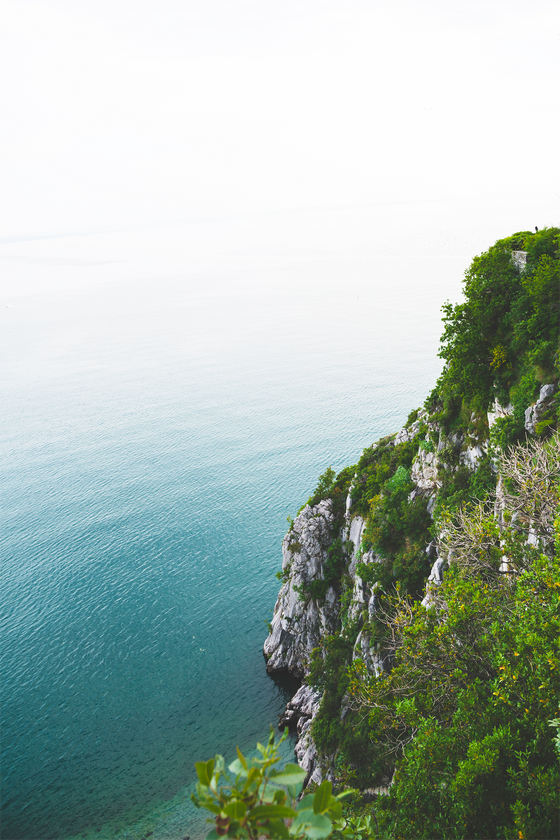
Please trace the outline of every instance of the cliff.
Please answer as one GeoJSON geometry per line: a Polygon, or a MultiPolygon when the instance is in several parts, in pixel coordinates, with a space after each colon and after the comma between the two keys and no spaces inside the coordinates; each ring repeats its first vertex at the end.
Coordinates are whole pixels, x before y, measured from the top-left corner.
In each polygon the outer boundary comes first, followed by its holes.
{"type": "MultiPolygon", "coordinates": [[[[442,376],[424,406],[412,412],[403,428],[366,448],[357,463],[337,474],[327,470],[312,497],[296,516],[282,544],[282,582],[264,652],[269,674],[288,672],[303,681],[279,722],[297,731],[296,754],[310,781],[348,779],[375,794],[387,791],[402,752],[401,745],[389,758],[378,749],[374,704],[368,718],[358,700],[361,684],[376,685],[387,679],[400,658],[395,642],[395,598],[407,597],[410,613],[437,605],[439,589],[455,554],[448,535],[464,512],[472,509],[477,499],[490,500],[498,526],[504,528],[507,493],[501,472],[505,453],[532,440],[541,443],[554,438],[558,425],[558,234],[558,228],[535,234],[515,234],[476,258],[465,277],[465,304],[444,307],[446,324],[440,353],[446,363],[442,376]]],[[[523,541],[550,553],[550,538],[531,521],[523,541]]],[[[509,572],[511,564],[504,557],[506,537],[497,531],[492,538],[502,554],[495,572],[509,572]]],[[[557,448],[548,456],[558,468],[557,448]]]]}
{"type": "MultiPolygon", "coordinates": [[[[379,673],[385,667],[382,649],[371,639],[371,621],[375,618],[378,583],[369,583],[357,571],[358,563],[365,567],[384,561],[364,543],[366,521],[353,506],[352,484],[345,498],[344,521],[337,521],[331,499],[324,499],[314,506],[306,504],[296,517],[282,544],[282,572],[284,581],[274,608],[270,632],[263,647],[268,674],[287,672],[302,680],[303,684],[289,703],[279,725],[295,727],[299,736],[295,749],[300,765],[308,771],[310,781],[320,782],[329,766],[328,756],[322,762],[311,736],[311,724],[319,709],[322,694],[306,684],[313,651],[319,648],[321,640],[336,633],[355,636],[351,659],[361,658],[371,673],[379,673]],[[337,538],[344,544],[344,570],[339,587],[329,586],[323,598],[314,598],[310,593],[310,584],[324,581],[328,552],[337,538]]],[[[445,480],[445,472],[451,470],[456,474],[462,465],[474,475],[479,466],[489,462],[489,438],[479,440],[460,433],[447,434],[424,409],[418,409],[418,419],[380,444],[374,444],[373,451],[382,446],[397,450],[405,444],[412,444],[416,450],[410,468],[409,501],[419,500],[428,514],[432,515],[445,480]],[[437,436],[437,447],[427,452],[425,445],[427,435],[437,436]]],[[[423,546],[429,572],[425,581],[424,605],[429,603],[431,589],[441,583],[447,558],[440,556],[440,542],[437,536],[423,546]]],[[[556,383],[549,383],[541,387],[537,401],[525,411],[527,432],[534,434],[535,422],[555,404],[556,383]]],[[[508,409],[495,404],[487,415],[488,430],[498,416],[508,416],[508,409]]]]}

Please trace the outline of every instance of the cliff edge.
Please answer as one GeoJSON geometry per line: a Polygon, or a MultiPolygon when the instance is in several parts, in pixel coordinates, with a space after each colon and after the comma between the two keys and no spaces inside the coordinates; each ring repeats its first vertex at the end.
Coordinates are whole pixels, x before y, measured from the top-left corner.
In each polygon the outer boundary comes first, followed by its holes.
{"type": "MultiPolygon", "coordinates": [[[[499,527],[503,527],[504,485],[500,472],[503,454],[513,446],[551,439],[558,427],[558,369],[559,310],[558,229],[546,229],[538,234],[520,233],[499,242],[473,262],[465,278],[465,303],[444,306],[445,326],[440,354],[446,363],[440,379],[422,407],[412,412],[403,428],[365,448],[357,463],[336,474],[330,468],[320,479],[317,490],[294,519],[282,545],[282,582],[264,650],[268,674],[290,673],[302,682],[279,722],[297,732],[296,756],[308,773],[308,782],[320,782],[322,778],[350,780],[371,791],[388,791],[400,753],[384,758],[376,746],[375,724],[364,714],[356,716],[356,673],[364,680],[383,680],[399,660],[396,646],[387,634],[388,605],[396,592],[408,598],[412,611],[437,605],[438,591],[451,562],[447,531],[460,511],[469,510],[477,500],[492,499],[499,527]]],[[[532,524],[534,545],[547,545],[537,534],[532,524]]],[[[498,571],[508,574],[509,566],[502,556],[498,571]]]]}

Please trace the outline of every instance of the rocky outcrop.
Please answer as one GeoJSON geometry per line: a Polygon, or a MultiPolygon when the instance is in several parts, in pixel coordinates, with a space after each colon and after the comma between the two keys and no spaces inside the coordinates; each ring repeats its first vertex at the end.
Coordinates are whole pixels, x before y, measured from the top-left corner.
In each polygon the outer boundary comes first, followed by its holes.
{"type": "MultiPolygon", "coordinates": [[[[298,761],[308,774],[307,781],[319,782],[331,772],[322,766],[311,733],[313,720],[319,709],[322,695],[307,685],[305,679],[309,672],[311,654],[323,637],[340,630],[344,635],[349,627],[360,628],[353,648],[352,659],[360,658],[370,673],[379,675],[385,667],[378,645],[372,641],[370,628],[376,612],[376,585],[370,586],[358,573],[358,563],[367,565],[381,561],[373,551],[363,551],[363,540],[366,521],[352,512],[351,487],[346,502],[346,514],[340,530],[335,534],[335,520],[330,499],[313,507],[306,505],[296,518],[282,545],[283,558],[282,571],[284,581],[275,606],[269,635],[264,644],[267,672],[272,675],[287,672],[304,681],[299,690],[288,704],[279,724],[281,728],[287,726],[298,735],[295,751],[298,761]],[[348,553],[346,592],[351,585],[351,595],[345,599],[344,616],[337,592],[331,587],[323,600],[311,597],[310,584],[324,579],[324,568],[329,547],[337,537],[341,537],[348,553]]],[[[442,464],[440,453],[446,447],[461,446],[463,438],[444,439],[436,424],[429,423],[426,412],[421,409],[416,420],[407,428],[403,428],[389,443],[394,446],[414,440],[424,424],[440,441],[437,452],[420,446],[412,466],[411,478],[415,486],[410,496],[428,497],[428,509],[433,509],[437,491],[441,484],[437,473],[442,464]]],[[[433,571],[441,567],[434,542],[426,548],[430,557],[436,560],[433,571]]],[[[345,702],[340,714],[345,715],[349,706],[345,702]]],[[[477,452],[470,460],[475,464],[477,452]]]]}
{"type": "Polygon", "coordinates": [[[359,555],[359,551],[365,526],[365,520],[360,516],[356,516],[352,517],[351,512],[351,490],[347,497],[346,517],[345,538],[352,543],[352,553],[349,566],[349,573],[352,577],[355,574],[355,570],[359,555]]]}
{"type": "Polygon", "coordinates": [[[438,472],[440,461],[437,452],[420,449],[417,456],[412,465],[411,474],[411,479],[416,486],[416,490],[422,491],[423,494],[430,494],[436,491],[442,485],[438,478],[438,472]]]}
{"type": "Polygon", "coordinates": [[[471,446],[467,446],[460,454],[460,462],[474,472],[479,466],[485,456],[487,447],[483,444],[475,444],[471,446]]]}
{"type": "Polygon", "coordinates": [[[352,657],[353,661],[359,658],[363,661],[369,673],[377,675],[381,674],[384,669],[384,661],[378,650],[372,643],[369,634],[366,630],[362,629],[359,633],[355,643],[352,657]]]}
{"type": "Polygon", "coordinates": [[[487,417],[489,429],[491,429],[494,424],[498,419],[502,419],[513,414],[513,406],[511,403],[506,406],[501,405],[497,398],[496,398],[494,402],[492,410],[487,412],[487,417]]]}
{"type": "Polygon", "coordinates": [[[337,629],[339,619],[338,600],[335,591],[331,588],[327,591],[324,603],[318,604],[316,600],[306,595],[306,590],[313,581],[324,579],[323,568],[333,536],[332,531],[334,517],[330,500],[324,500],[314,507],[306,505],[296,518],[291,529],[285,537],[282,544],[283,560],[282,568],[285,581],[281,589],[274,609],[270,633],[264,644],[267,672],[271,674],[286,671],[301,679],[306,675],[311,651],[317,646],[324,635],[331,634],[337,629]]]}
{"type": "Polygon", "coordinates": [[[413,440],[419,432],[422,425],[428,418],[428,412],[423,408],[418,410],[417,419],[408,427],[404,427],[398,432],[393,440],[393,445],[396,446],[404,442],[408,442],[413,440]]]}
{"type": "Polygon", "coordinates": [[[447,561],[445,557],[438,556],[432,566],[430,574],[426,583],[425,591],[425,595],[421,602],[424,607],[428,608],[432,606],[434,602],[434,593],[443,581],[444,571],[447,565],[447,561]]]}
{"type": "Polygon", "coordinates": [[[535,434],[537,425],[544,417],[552,406],[556,387],[554,384],[546,384],[541,387],[538,400],[534,405],[528,407],[525,412],[525,429],[531,434],[535,434]]]}
{"type": "Polygon", "coordinates": [[[311,736],[311,728],[313,720],[319,709],[322,695],[305,684],[303,684],[288,704],[284,713],[279,720],[279,728],[283,729],[286,725],[292,730],[297,731],[298,739],[295,749],[296,756],[299,764],[308,774],[306,785],[310,782],[321,783],[323,776],[316,747],[311,736]]]}
{"type": "MultiPolygon", "coordinates": [[[[324,579],[324,565],[329,547],[336,536],[333,532],[334,517],[331,502],[326,500],[313,507],[306,505],[296,518],[282,545],[284,582],[275,605],[270,633],[264,645],[264,654],[267,661],[267,671],[271,674],[287,671],[301,679],[308,674],[311,651],[319,645],[322,637],[332,634],[340,627],[340,614],[338,598],[332,586],[327,592],[323,602],[308,596],[309,584],[324,579]]],[[[289,703],[279,722],[281,728],[287,725],[298,734],[295,751],[298,762],[308,773],[307,782],[321,783],[323,777],[311,731],[312,722],[319,709],[322,695],[304,683],[289,703]]],[[[359,546],[364,522],[347,523],[346,538],[355,540],[359,546]]]]}

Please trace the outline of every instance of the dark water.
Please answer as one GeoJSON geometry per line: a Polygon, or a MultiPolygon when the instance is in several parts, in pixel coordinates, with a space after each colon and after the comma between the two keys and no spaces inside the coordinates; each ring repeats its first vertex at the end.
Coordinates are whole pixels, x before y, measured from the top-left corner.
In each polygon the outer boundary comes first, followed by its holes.
{"type": "Polygon", "coordinates": [[[444,264],[425,293],[403,263],[388,261],[331,277],[308,271],[306,283],[292,272],[256,271],[257,259],[247,269],[119,281],[25,297],[2,309],[2,459],[1,463],[3,590],[3,839],[8,840],[78,836],[140,838],[150,829],[154,838],[198,837],[205,831],[188,800],[194,761],[261,741],[282,709],[287,692],[266,676],[261,649],[279,585],[276,576],[287,515],[295,513],[327,466],[341,467],[356,461],[363,446],[399,426],[434,384],[438,369],[439,304],[447,296],[444,264]]]}

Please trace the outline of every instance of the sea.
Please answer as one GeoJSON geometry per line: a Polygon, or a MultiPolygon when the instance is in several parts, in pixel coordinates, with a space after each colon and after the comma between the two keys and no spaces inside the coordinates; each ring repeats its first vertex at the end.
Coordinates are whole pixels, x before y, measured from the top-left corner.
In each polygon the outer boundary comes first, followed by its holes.
{"type": "MultiPolygon", "coordinates": [[[[190,800],[195,778],[194,763],[219,753],[231,759],[237,746],[250,753],[270,732],[295,686],[266,676],[262,647],[280,584],[281,544],[288,522],[312,492],[322,471],[356,463],[364,446],[399,428],[433,388],[442,365],[437,356],[443,301],[460,299],[462,275],[473,255],[524,224],[491,216],[473,225],[446,203],[395,204],[313,209],[177,222],[131,230],[73,232],[1,242],[2,278],[0,301],[1,382],[0,459],[2,590],[2,840],[141,840],[200,840],[210,828],[190,800]]],[[[288,740],[280,748],[285,759],[293,753],[288,740]]]]}

